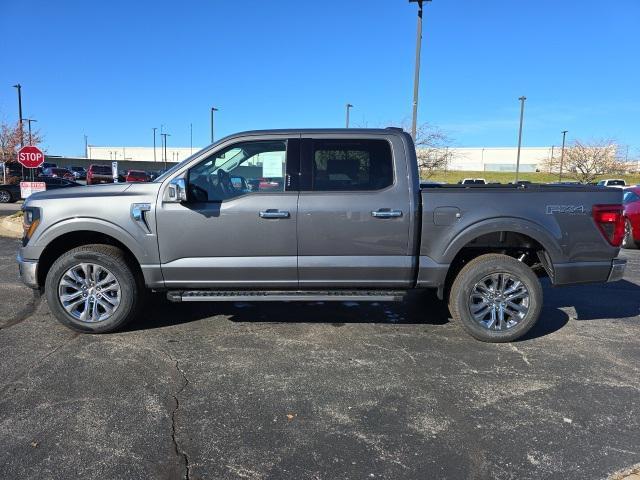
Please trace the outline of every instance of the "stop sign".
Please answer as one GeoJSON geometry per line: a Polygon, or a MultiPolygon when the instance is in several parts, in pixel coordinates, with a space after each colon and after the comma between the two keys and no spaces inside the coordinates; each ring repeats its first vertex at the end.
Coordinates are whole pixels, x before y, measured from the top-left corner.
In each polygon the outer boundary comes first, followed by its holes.
{"type": "Polygon", "coordinates": [[[42,151],[38,148],[34,146],[24,146],[19,150],[18,155],[18,160],[20,164],[27,168],[36,168],[40,166],[44,161],[44,155],[42,151]]]}

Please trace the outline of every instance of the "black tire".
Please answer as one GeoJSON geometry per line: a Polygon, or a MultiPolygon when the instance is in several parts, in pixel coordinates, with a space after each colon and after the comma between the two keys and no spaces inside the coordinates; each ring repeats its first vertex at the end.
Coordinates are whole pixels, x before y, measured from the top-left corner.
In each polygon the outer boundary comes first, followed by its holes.
{"type": "Polygon", "coordinates": [[[629,219],[627,217],[625,220],[625,234],[623,238],[622,244],[622,248],[629,249],[636,249],[638,248],[637,244],[634,239],[632,225],[629,219]]]}
{"type": "MultiPolygon", "coordinates": [[[[509,256],[500,254],[485,254],[472,260],[463,267],[456,277],[451,288],[449,298],[449,308],[454,320],[459,321],[468,333],[475,338],[482,341],[495,343],[510,342],[522,337],[533,327],[539,318],[543,301],[543,293],[541,285],[535,273],[525,264],[509,256]],[[480,306],[482,303],[474,303],[471,295],[473,290],[492,274],[502,274],[519,281],[524,285],[528,294],[527,309],[523,317],[512,326],[498,330],[489,328],[473,318],[471,311],[472,306],[480,306]]],[[[525,300],[521,298],[519,306],[523,308],[525,300]]]]}
{"type": "Polygon", "coordinates": [[[11,203],[15,201],[10,191],[5,189],[0,189],[0,203],[11,203]]]}
{"type": "Polygon", "coordinates": [[[99,244],[92,244],[75,248],[61,255],[50,268],[45,281],[45,296],[49,307],[56,319],[66,326],[76,331],[88,333],[104,333],[116,331],[124,326],[135,317],[144,294],[144,286],[129,265],[125,256],[121,250],[114,246],[99,244]],[[58,287],[65,272],[82,263],[91,263],[107,269],[116,278],[120,288],[120,300],[112,315],[106,319],[90,323],[77,319],[65,310],[59,297],[58,287]]]}

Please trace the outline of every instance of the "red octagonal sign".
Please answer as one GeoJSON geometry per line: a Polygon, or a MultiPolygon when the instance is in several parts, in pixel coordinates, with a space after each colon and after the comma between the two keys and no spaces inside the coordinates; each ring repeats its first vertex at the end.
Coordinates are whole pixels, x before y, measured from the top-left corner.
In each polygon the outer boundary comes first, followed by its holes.
{"type": "Polygon", "coordinates": [[[18,155],[18,160],[20,164],[27,168],[36,168],[42,165],[44,161],[44,155],[42,151],[38,148],[34,146],[24,146],[19,150],[18,155]]]}

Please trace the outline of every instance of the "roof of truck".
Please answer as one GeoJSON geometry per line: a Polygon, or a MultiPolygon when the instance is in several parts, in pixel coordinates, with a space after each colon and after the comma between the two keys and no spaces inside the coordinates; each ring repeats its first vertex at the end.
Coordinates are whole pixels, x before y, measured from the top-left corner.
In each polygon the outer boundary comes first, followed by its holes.
{"type": "Polygon", "coordinates": [[[217,141],[216,144],[227,138],[231,138],[241,136],[254,136],[274,134],[345,134],[356,135],[369,134],[392,135],[402,134],[406,133],[399,127],[388,127],[386,128],[298,128],[276,129],[252,130],[239,132],[229,135],[224,138],[217,141]]]}

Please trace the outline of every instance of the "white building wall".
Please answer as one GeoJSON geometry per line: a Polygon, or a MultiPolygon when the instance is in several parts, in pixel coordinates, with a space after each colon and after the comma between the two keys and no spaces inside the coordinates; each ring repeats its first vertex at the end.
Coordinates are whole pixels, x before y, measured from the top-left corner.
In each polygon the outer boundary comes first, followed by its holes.
{"type": "MultiPolygon", "coordinates": [[[[451,170],[478,171],[515,171],[517,154],[517,147],[454,147],[446,149],[442,149],[441,154],[449,153],[450,161],[447,168],[451,170]]],[[[154,162],[154,147],[106,146],[96,146],[88,145],[88,158],[100,160],[126,160],[154,162]]],[[[524,172],[541,170],[542,163],[551,158],[552,147],[522,147],[520,158],[520,170],[524,172]]],[[[201,147],[167,147],[167,161],[172,162],[180,161],[199,151],[201,147]]],[[[163,161],[161,149],[159,145],[156,149],[156,162],[163,161]]],[[[560,148],[554,148],[554,158],[559,160],[560,148]]]]}
{"type": "MultiPolygon", "coordinates": [[[[513,147],[455,147],[447,149],[450,156],[450,161],[448,169],[453,170],[480,171],[515,171],[517,158],[517,148],[513,147]]],[[[536,171],[536,169],[541,169],[543,163],[551,158],[552,147],[522,147],[520,157],[520,171],[536,171]]],[[[559,156],[559,150],[554,148],[554,158],[559,156]]]]}
{"type": "MultiPolygon", "coordinates": [[[[108,160],[112,160],[121,161],[125,160],[154,162],[154,151],[153,147],[110,146],[95,146],[89,145],[87,155],[89,159],[108,160]]],[[[197,152],[202,148],[194,146],[192,150],[190,147],[167,147],[166,152],[167,162],[178,162],[183,160],[192,154],[197,152]]],[[[156,162],[163,162],[163,152],[159,145],[156,149],[156,162]]]]}

